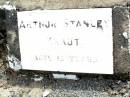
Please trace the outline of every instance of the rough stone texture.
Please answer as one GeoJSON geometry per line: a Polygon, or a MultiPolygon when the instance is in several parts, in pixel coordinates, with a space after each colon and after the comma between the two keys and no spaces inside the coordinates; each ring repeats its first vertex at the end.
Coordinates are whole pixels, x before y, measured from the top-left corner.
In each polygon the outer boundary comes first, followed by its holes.
{"type": "MultiPolygon", "coordinates": [[[[84,8],[99,7],[110,7],[118,5],[126,5],[130,0],[9,0],[7,1],[11,1],[12,4],[17,6],[18,7],[28,10],[37,9],[35,8],[50,9],[56,9],[71,8],[84,8]]],[[[6,0],[1,0],[0,3],[0,4],[4,4],[6,0]]]]}
{"type": "Polygon", "coordinates": [[[17,17],[16,10],[10,10],[12,11],[7,10],[5,11],[6,15],[6,26],[7,36],[7,40],[9,48],[9,54],[12,55],[16,56],[16,59],[17,57],[20,61],[20,57],[19,42],[18,34],[17,21],[17,17]]]}
{"type": "Polygon", "coordinates": [[[123,35],[124,32],[127,32],[128,34],[129,27],[128,29],[129,23],[129,13],[127,8],[123,7],[117,7],[113,9],[113,47],[114,63],[114,72],[117,73],[125,73],[130,72],[130,56],[128,52],[128,39],[126,39],[123,35]]]}

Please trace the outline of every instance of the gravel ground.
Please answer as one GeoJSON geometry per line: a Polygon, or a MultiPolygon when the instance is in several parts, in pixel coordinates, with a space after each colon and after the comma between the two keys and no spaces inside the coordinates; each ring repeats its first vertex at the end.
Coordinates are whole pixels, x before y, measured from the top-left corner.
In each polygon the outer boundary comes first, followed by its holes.
{"type": "Polygon", "coordinates": [[[41,75],[31,76],[21,75],[21,74],[19,75],[10,77],[5,76],[1,77],[0,82],[0,97],[130,97],[130,81],[128,80],[122,80],[116,79],[112,80],[111,78],[104,78],[104,77],[100,75],[101,76],[83,76],[81,79],[77,80],[72,80],[58,79],[54,79],[47,76],[49,75],[41,75]]]}

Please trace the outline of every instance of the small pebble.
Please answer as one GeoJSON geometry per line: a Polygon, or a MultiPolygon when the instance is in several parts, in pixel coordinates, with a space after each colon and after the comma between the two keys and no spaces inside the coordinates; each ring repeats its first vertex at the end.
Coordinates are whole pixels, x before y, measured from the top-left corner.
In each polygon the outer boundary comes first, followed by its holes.
{"type": "Polygon", "coordinates": [[[124,89],[122,89],[118,92],[121,94],[125,94],[127,90],[123,88],[124,89]]]}
{"type": "Polygon", "coordinates": [[[43,93],[42,89],[38,88],[33,88],[29,93],[28,95],[31,97],[42,97],[42,93],[43,93]]]}

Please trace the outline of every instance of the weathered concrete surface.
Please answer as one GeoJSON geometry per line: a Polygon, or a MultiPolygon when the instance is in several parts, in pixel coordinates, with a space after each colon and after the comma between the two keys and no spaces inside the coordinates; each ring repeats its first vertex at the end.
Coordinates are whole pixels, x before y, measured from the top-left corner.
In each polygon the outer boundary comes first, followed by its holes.
{"type": "Polygon", "coordinates": [[[5,67],[6,63],[5,65],[6,54],[7,56],[6,51],[6,45],[5,47],[6,43],[6,35],[5,31],[6,33],[5,19],[5,11],[4,10],[0,10],[0,75],[1,77],[1,73],[5,70],[6,66],[5,67]]]}
{"type": "MultiPolygon", "coordinates": [[[[114,63],[114,73],[130,73],[130,56],[128,52],[128,39],[126,39],[123,35],[124,32],[128,32],[129,10],[125,7],[115,7],[114,9],[114,6],[119,5],[125,6],[130,3],[130,0],[67,0],[69,1],[65,0],[11,0],[11,4],[15,5],[17,9],[18,10],[22,11],[23,10],[44,9],[57,9],[76,8],[83,8],[102,7],[112,7],[113,9],[113,43],[114,49],[113,47],[114,63]]],[[[10,55],[14,54],[13,55],[20,60],[19,44],[18,40],[17,22],[16,11],[15,10],[11,11],[6,11],[6,15],[7,35],[7,39],[10,50],[10,55]]],[[[0,4],[4,4],[5,2],[5,0],[1,0],[0,3],[0,4]]]]}
{"type": "Polygon", "coordinates": [[[20,57],[19,44],[18,32],[17,25],[17,18],[16,11],[15,10],[9,11],[7,10],[5,11],[6,15],[6,26],[7,36],[7,40],[9,48],[9,51],[10,55],[14,55],[15,56],[20,60],[20,57]]]}
{"type": "MultiPolygon", "coordinates": [[[[114,45],[113,51],[114,67],[114,73],[129,73],[130,71],[130,56],[128,52],[128,39],[126,39],[123,35],[124,32],[127,33],[129,29],[128,28],[129,24],[128,20],[129,22],[129,12],[127,8],[125,7],[116,7],[114,8],[113,9],[113,21],[112,19],[113,23],[113,47],[114,45]]],[[[10,55],[13,55],[20,60],[20,56],[19,47],[18,37],[17,22],[16,11],[6,11],[6,15],[7,21],[6,19],[7,25],[7,37],[8,35],[7,40],[9,45],[10,51],[10,55]]]]}

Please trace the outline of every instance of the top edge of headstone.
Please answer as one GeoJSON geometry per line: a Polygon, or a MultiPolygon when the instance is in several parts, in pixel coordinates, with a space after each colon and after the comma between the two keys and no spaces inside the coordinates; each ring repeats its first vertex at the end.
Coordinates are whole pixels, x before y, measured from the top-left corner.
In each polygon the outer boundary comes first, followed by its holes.
{"type": "Polygon", "coordinates": [[[130,3],[130,0],[9,0],[11,1],[0,0],[0,4],[1,6],[7,4],[5,5],[10,4],[16,6],[17,9],[22,10],[27,10],[42,9],[63,9],[74,8],[72,9],[77,8],[89,8],[104,7],[108,7],[121,6],[125,6],[130,3]]]}

